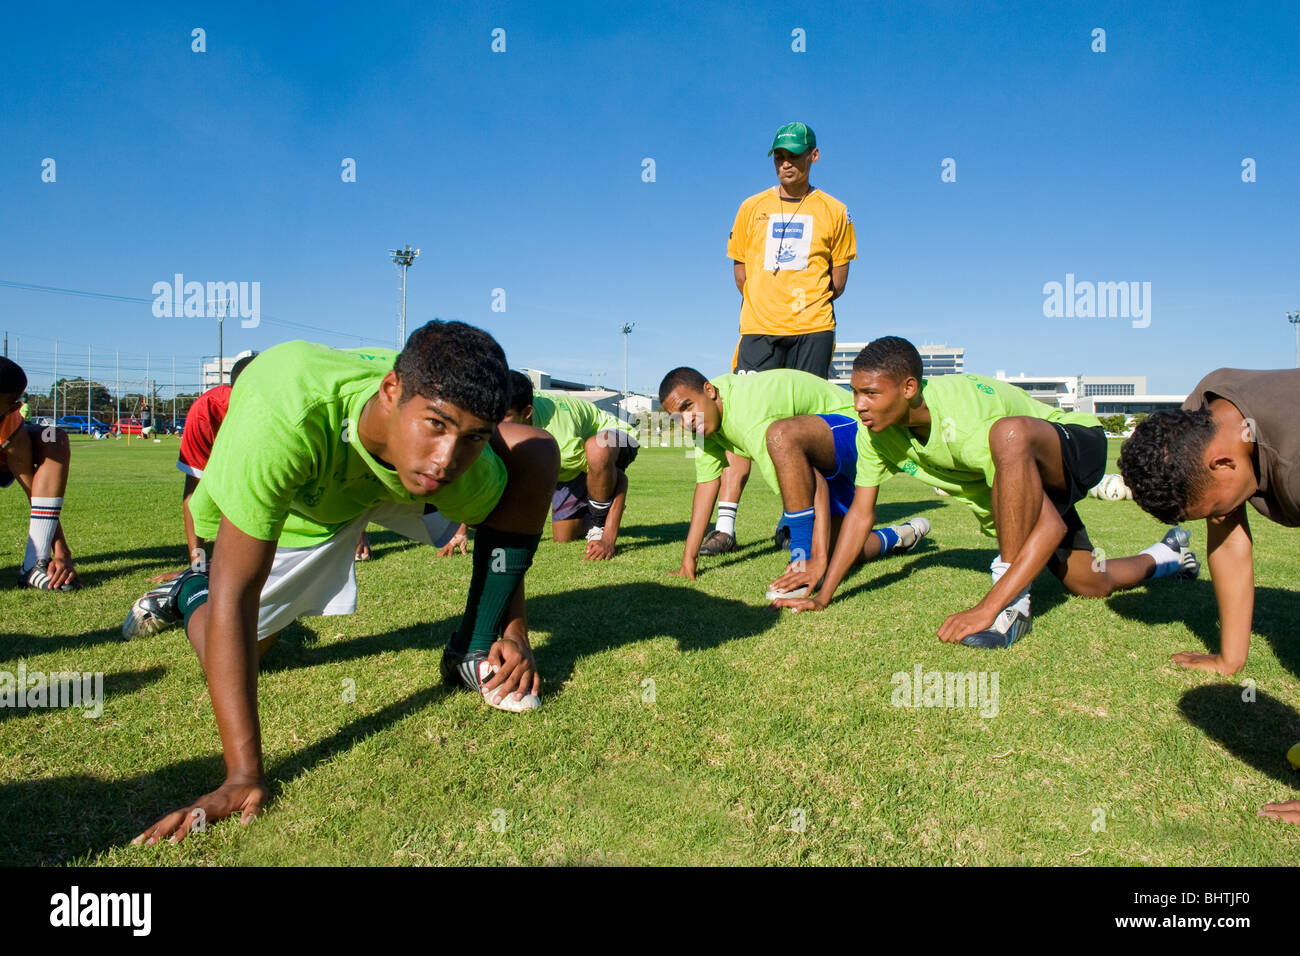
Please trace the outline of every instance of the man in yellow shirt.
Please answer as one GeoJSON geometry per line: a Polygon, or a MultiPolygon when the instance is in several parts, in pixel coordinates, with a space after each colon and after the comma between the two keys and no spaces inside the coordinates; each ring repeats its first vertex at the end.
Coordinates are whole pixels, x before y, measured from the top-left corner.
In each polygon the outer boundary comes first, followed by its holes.
{"type": "MultiPolygon", "coordinates": [[[[856,257],[855,232],[845,204],[810,184],[810,169],[820,158],[813,129],[795,121],[779,128],[768,154],[773,158],[778,184],[744,200],[738,211],[728,244],[736,286],[742,296],[740,336],[732,371],[739,374],[779,368],[798,369],[827,379],[834,343],[835,319],[833,301],[845,291],[850,261],[856,257]]],[[[723,474],[716,527],[700,547],[700,555],[716,555],[735,550],[735,517],[750,467],[750,461],[728,452],[728,466],[723,474]]]]}

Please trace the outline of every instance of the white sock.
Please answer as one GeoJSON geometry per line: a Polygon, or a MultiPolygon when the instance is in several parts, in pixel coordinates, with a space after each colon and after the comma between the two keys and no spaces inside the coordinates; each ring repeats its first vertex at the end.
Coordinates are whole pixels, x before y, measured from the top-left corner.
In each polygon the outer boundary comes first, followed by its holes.
{"type": "Polygon", "coordinates": [[[1155,562],[1155,567],[1151,577],[1153,579],[1177,572],[1181,565],[1181,555],[1162,541],[1155,544],[1145,549],[1139,553],[1151,556],[1155,562]]]}
{"type": "MultiPolygon", "coordinates": [[[[1028,586],[1021,593],[1009,606],[1014,608],[1025,617],[1030,617],[1030,592],[1028,586]]],[[[997,584],[1003,575],[1010,567],[1010,563],[1003,560],[999,553],[992,562],[990,567],[993,584],[997,584]]]]}
{"type": "Polygon", "coordinates": [[[735,537],[735,523],[738,507],[738,502],[719,502],[716,530],[735,537]]]}
{"type": "Polygon", "coordinates": [[[53,541],[59,525],[59,519],[63,498],[35,498],[31,499],[29,534],[22,570],[24,573],[36,565],[50,557],[53,541]]]}

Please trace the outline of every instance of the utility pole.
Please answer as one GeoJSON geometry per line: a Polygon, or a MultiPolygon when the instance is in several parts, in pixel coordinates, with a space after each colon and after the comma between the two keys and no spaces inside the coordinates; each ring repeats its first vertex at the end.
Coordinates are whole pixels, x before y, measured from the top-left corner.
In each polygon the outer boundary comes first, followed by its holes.
{"type": "Polygon", "coordinates": [[[1288,319],[1295,329],[1296,339],[1296,367],[1300,369],[1300,311],[1293,311],[1286,313],[1288,319]]]}
{"type": "Polygon", "coordinates": [[[53,417],[56,425],[58,421],[58,381],[57,366],[58,356],[58,340],[56,339],[54,343],[54,388],[52,389],[54,406],[53,413],[53,417]]]}
{"type": "Polygon", "coordinates": [[[393,262],[402,267],[402,299],[399,330],[398,350],[402,349],[405,345],[406,335],[406,286],[407,270],[413,263],[420,253],[418,248],[413,250],[408,243],[404,250],[388,250],[393,262]]]}

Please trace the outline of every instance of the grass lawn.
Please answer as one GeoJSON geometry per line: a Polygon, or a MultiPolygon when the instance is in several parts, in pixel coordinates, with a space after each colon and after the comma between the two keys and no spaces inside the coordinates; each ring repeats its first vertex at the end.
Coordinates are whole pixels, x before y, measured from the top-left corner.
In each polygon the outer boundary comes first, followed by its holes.
{"type": "MultiPolygon", "coordinates": [[[[263,664],[259,691],[266,764],[275,796],[269,812],[247,829],[226,821],[176,847],[132,848],[128,841],[149,823],[222,782],[219,744],[202,674],[179,629],[126,644],[117,629],[150,575],[184,562],[175,438],[157,444],[77,441],[64,520],[86,587],[76,594],[40,594],[12,587],[26,534],[26,501],[15,487],[0,495],[0,670],[104,672],[104,715],[89,720],[78,711],[0,709],[0,864],[216,865],[343,864],[1295,864],[1300,828],[1254,816],[1265,801],[1300,798],[1300,776],[1288,770],[1283,753],[1300,738],[1299,537],[1262,520],[1254,521],[1258,597],[1249,667],[1233,680],[1177,668],[1169,654],[1217,646],[1216,608],[1207,572],[1195,583],[1164,580],[1102,601],[1071,598],[1045,573],[1034,590],[1034,632],[1006,652],[942,645],[934,635],[945,616],[983,596],[995,542],[981,537],[966,507],[904,476],[882,488],[882,517],[891,522],[922,512],[933,524],[932,540],[913,554],[862,567],[823,614],[777,615],[763,606],[763,589],[784,565],[770,541],[780,504],[756,477],[739,512],[740,553],[707,562],[697,583],[668,576],[679,560],[694,478],[681,449],[644,450],[631,470],[632,491],[617,559],[604,565],[581,562],[582,545],[543,543],[528,579],[530,626],[545,687],[543,709],[521,717],[497,712],[439,682],[437,659],[464,606],[470,559],[445,559],[386,533],[374,533],[375,559],[358,567],[360,609],[354,616],[306,619],[286,630],[263,664]],[[996,670],[998,708],[896,707],[894,674],[996,670]]],[[[1164,532],[1133,504],[1087,500],[1079,506],[1095,543],[1112,556],[1137,552],[1164,532]]],[[[1204,547],[1204,525],[1195,525],[1192,546],[1204,547]]]]}

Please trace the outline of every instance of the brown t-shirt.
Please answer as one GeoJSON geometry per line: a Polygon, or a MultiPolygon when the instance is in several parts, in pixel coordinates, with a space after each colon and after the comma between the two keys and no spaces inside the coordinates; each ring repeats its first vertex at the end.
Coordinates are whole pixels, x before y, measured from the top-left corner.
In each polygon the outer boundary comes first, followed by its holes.
{"type": "Polygon", "coordinates": [[[1215,398],[1222,398],[1234,405],[1248,422],[1254,434],[1259,484],[1256,494],[1248,501],[1262,516],[1285,526],[1300,526],[1300,369],[1272,370],[1249,370],[1222,368],[1211,372],[1199,382],[1183,405],[1184,409],[1195,410],[1205,407],[1215,398]]]}

